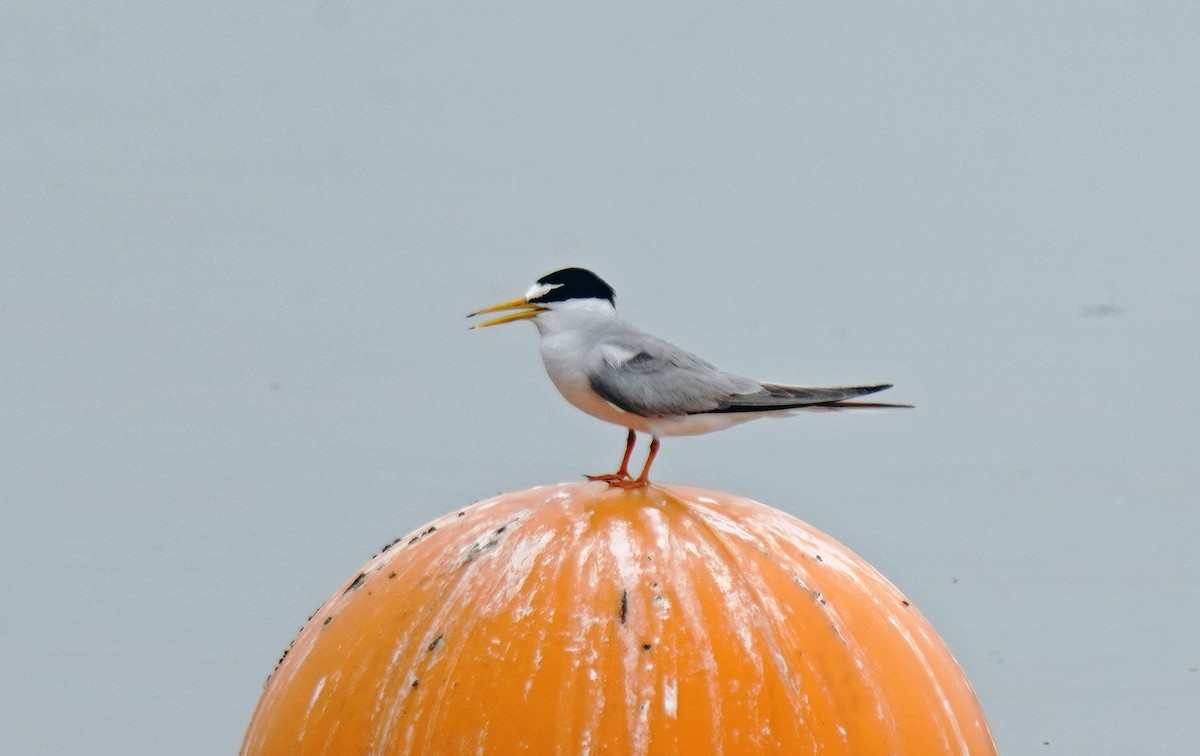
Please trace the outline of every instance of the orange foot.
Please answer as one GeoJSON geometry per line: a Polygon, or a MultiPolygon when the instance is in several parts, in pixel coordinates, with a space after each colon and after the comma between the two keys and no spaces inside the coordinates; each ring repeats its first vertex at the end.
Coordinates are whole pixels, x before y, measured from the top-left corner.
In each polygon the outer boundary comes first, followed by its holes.
{"type": "Polygon", "coordinates": [[[650,485],[650,480],[643,478],[632,479],[628,478],[623,479],[609,480],[609,486],[629,490],[645,487],[650,485]]]}
{"type": "Polygon", "coordinates": [[[618,481],[628,480],[632,479],[627,471],[619,471],[615,473],[600,475],[586,475],[587,480],[592,481],[603,481],[612,484],[618,481]]]}

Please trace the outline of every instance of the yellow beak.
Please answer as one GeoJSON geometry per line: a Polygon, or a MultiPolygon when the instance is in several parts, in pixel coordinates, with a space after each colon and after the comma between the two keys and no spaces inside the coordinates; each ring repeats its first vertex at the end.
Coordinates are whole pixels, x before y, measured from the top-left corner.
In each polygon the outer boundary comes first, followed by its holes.
{"type": "Polygon", "coordinates": [[[536,317],[539,313],[548,309],[540,305],[530,303],[524,298],[520,298],[490,306],[469,314],[467,317],[472,317],[486,313],[513,310],[519,311],[501,317],[472,325],[472,329],[492,326],[536,317]]]}

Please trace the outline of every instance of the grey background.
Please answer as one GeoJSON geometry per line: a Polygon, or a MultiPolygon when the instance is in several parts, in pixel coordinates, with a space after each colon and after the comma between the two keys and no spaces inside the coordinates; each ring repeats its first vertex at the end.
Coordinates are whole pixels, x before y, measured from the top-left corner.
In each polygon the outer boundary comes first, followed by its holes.
{"type": "Polygon", "coordinates": [[[657,478],[737,492],[792,512],[848,544],[907,592],[948,642],[976,688],[1003,753],[1135,754],[1200,752],[1200,578],[1195,490],[1200,259],[1200,5],[1189,3],[828,4],[532,3],[33,3],[0,4],[0,668],[0,751],[5,753],[206,754],[236,751],[267,674],[306,616],[383,544],[447,510],[496,493],[606,470],[618,459],[624,432],[571,410],[544,377],[528,325],[468,333],[465,312],[522,293],[536,276],[570,263],[594,268],[617,288],[619,309],[633,321],[738,373],[791,382],[895,381],[888,399],[916,403],[917,411],[763,421],[711,436],[667,440],[657,478]]]}

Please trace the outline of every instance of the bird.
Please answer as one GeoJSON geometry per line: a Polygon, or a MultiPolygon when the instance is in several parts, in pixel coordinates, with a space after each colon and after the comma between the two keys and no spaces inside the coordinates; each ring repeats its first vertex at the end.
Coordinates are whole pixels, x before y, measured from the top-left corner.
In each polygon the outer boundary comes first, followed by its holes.
{"type": "Polygon", "coordinates": [[[912,405],[851,401],[855,398],[893,387],[889,384],[823,388],[767,383],[725,372],[696,355],[641,330],[617,315],[614,289],[594,272],[580,267],[567,267],[539,277],[523,296],[472,312],[467,318],[498,312],[509,313],[471,326],[477,329],[530,319],[539,332],[542,362],[552,383],[569,403],[595,418],[627,428],[626,446],[616,473],[586,476],[589,480],[606,482],[612,487],[635,489],[650,485],[649,474],[660,447],[661,437],[706,434],[766,416],[785,416],[796,412],[908,407],[912,405]],[[638,431],[652,436],[648,454],[640,474],[635,479],[628,470],[638,431]]]}

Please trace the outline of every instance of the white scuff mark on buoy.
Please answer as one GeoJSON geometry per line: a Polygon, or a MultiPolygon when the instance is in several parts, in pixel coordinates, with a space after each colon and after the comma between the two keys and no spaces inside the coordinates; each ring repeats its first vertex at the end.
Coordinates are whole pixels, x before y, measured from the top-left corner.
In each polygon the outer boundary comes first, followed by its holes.
{"type": "Polygon", "coordinates": [[[617,571],[623,580],[633,580],[640,571],[633,554],[632,539],[629,522],[619,522],[614,523],[610,531],[608,542],[608,553],[612,558],[617,571]]]}
{"type": "MultiPolygon", "coordinates": [[[[699,649],[711,648],[714,644],[709,633],[717,628],[710,628],[705,621],[702,602],[693,579],[699,574],[683,570],[675,574],[671,588],[675,598],[673,605],[677,607],[676,616],[686,629],[682,634],[692,639],[695,647],[699,649]]],[[[710,713],[711,730],[714,734],[720,732],[723,712],[721,691],[717,681],[717,664],[712,654],[706,654],[699,660],[698,667],[708,673],[702,676],[706,690],[710,713]]],[[[674,562],[687,562],[690,554],[698,554],[690,540],[681,540],[677,532],[672,532],[669,538],[674,562]]],[[[719,740],[713,744],[719,753],[719,740]]],[[[672,604],[664,595],[664,603],[672,604]]]]}
{"type": "Polygon", "coordinates": [[[327,676],[323,675],[318,681],[315,686],[301,723],[300,731],[297,737],[297,742],[303,742],[308,722],[312,711],[326,682],[327,676]]]}
{"type": "Polygon", "coordinates": [[[670,534],[671,526],[661,510],[655,509],[645,509],[644,515],[648,528],[652,533],[654,538],[654,549],[656,554],[664,558],[670,556],[670,534]]]}
{"type": "Polygon", "coordinates": [[[636,706],[637,712],[637,718],[634,727],[630,733],[630,739],[631,751],[638,754],[647,753],[649,749],[649,714],[650,704],[649,700],[643,700],[636,706]]]}
{"type": "MultiPolygon", "coordinates": [[[[758,610],[753,597],[748,594],[743,585],[735,585],[735,578],[726,554],[716,547],[719,542],[710,538],[702,540],[698,539],[694,544],[698,558],[709,567],[706,574],[716,585],[727,613],[726,617],[727,629],[738,641],[745,655],[757,665],[761,666],[761,657],[752,633],[752,628],[758,626],[758,610]]],[[[697,536],[703,535],[697,532],[697,536]]]]}
{"type": "Polygon", "coordinates": [[[924,643],[918,643],[902,622],[893,615],[889,615],[889,622],[912,651],[914,657],[920,661],[927,677],[930,681],[941,706],[946,721],[949,725],[949,732],[942,730],[945,745],[950,746],[949,738],[953,737],[957,742],[960,752],[967,753],[969,746],[966,736],[954,714],[949,698],[946,694],[940,679],[923,650],[932,644],[923,626],[918,631],[924,643]]]}
{"type": "Polygon", "coordinates": [[[527,584],[538,556],[542,554],[554,537],[553,532],[539,532],[523,538],[520,533],[509,533],[506,525],[493,531],[496,538],[508,537],[513,541],[507,548],[505,558],[492,590],[486,596],[486,600],[479,603],[477,611],[483,616],[493,616],[501,611],[512,611],[516,622],[533,612],[531,592],[527,590],[527,584]],[[514,599],[524,591],[523,602],[514,599]]]}
{"type": "Polygon", "coordinates": [[[306,711],[306,718],[315,705],[326,682],[327,676],[323,675],[318,681],[315,686],[306,711]]]}
{"type": "Polygon", "coordinates": [[[642,640],[648,635],[650,618],[643,608],[647,584],[646,567],[653,568],[652,552],[646,551],[642,540],[636,536],[633,523],[628,520],[605,520],[606,531],[603,541],[606,547],[596,551],[606,559],[597,565],[597,572],[603,572],[606,580],[619,597],[616,615],[600,630],[622,647],[622,679],[631,750],[635,753],[644,753],[649,746],[649,711],[655,692],[652,667],[644,666],[642,640]]]}
{"type": "Polygon", "coordinates": [[[663,707],[667,716],[672,718],[676,717],[678,699],[678,693],[677,682],[675,678],[669,676],[664,678],[663,683],[663,707]]]}
{"type": "Polygon", "coordinates": [[[757,546],[761,546],[761,539],[743,526],[739,521],[710,510],[701,510],[702,514],[701,518],[712,530],[736,537],[742,541],[757,546]]]}

